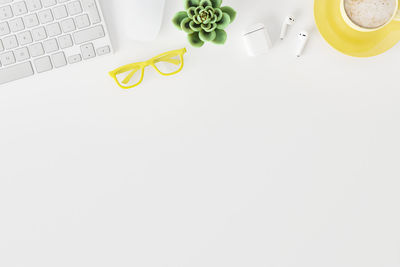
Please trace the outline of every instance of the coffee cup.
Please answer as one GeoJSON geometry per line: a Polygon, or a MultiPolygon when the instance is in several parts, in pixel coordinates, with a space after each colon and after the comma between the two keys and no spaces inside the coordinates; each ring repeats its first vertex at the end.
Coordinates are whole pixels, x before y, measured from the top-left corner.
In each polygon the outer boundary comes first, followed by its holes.
{"type": "Polygon", "coordinates": [[[394,20],[400,21],[400,9],[399,11],[400,4],[400,0],[340,0],[341,2],[340,6],[341,14],[344,20],[349,26],[358,31],[363,32],[369,32],[376,31],[384,27],[394,20]]]}

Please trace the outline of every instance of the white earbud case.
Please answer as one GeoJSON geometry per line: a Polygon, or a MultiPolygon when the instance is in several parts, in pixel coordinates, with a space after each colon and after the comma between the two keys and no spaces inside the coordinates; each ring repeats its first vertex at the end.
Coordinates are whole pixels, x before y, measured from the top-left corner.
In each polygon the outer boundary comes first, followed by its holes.
{"type": "Polygon", "coordinates": [[[267,53],[270,49],[272,46],[272,42],[269,34],[264,24],[261,23],[250,26],[244,34],[244,36],[245,42],[250,56],[256,56],[267,53]]]}

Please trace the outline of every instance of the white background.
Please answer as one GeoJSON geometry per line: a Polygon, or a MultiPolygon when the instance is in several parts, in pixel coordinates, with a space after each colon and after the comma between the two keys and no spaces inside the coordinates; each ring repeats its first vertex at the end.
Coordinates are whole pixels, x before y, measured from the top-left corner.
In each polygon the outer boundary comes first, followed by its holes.
{"type": "Polygon", "coordinates": [[[0,87],[0,266],[74,267],[189,266],[193,267],[296,266],[312,267],[327,266],[355,267],[400,266],[400,125],[399,46],[380,56],[368,59],[350,58],[337,52],[326,44],[314,26],[312,0],[224,0],[238,10],[238,20],[229,27],[229,40],[225,46],[207,45],[200,49],[189,48],[184,35],[169,23],[174,13],[183,8],[180,0],[168,0],[165,22],[159,38],[150,44],[127,41],[118,27],[117,15],[122,6],[120,0],[103,0],[103,5],[117,54],[68,68],[13,83],[0,87]],[[184,70],[174,77],[164,77],[149,69],[141,86],[131,91],[121,91],[107,75],[108,71],[124,64],[148,59],[160,53],[185,46],[189,49],[184,70]],[[258,58],[248,58],[240,35],[246,27],[257,22],[267,23],[276,45],[269,54],[258,58]],[[293,11],[299,19],[284,42],[277,41],[282,19],[293,11]],[[298,59],[294,56],[298,31],[309,29],[312,37],[303,57],[298,59]]]}

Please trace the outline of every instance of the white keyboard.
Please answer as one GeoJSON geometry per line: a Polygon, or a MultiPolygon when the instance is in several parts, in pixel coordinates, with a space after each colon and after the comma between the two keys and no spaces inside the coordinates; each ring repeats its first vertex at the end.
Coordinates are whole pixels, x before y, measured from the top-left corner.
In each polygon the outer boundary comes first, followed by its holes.
{"type": "Polygon", "coordinates": [[[40,73],[46,72],[100,56],[111,53],[112,48],[107,30],[98,0],[0,0],[0,85],[40,73]]]}

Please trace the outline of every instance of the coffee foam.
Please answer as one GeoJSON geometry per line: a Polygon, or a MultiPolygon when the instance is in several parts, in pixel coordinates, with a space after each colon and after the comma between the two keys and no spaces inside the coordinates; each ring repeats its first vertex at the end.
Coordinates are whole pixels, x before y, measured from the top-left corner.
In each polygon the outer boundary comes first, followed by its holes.
{"type": "Polygon", "coordinates": [[[392,18],[396,8],[397,2],[396,0],[345,0],[344,3],[345,10],[348,16],[352,22],[361,27],[371,29],[377,28],[384,25],[392,18]]]}

